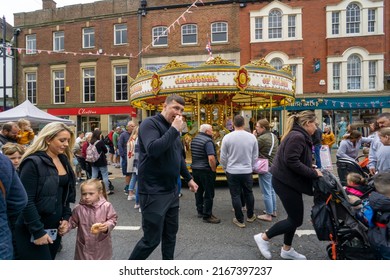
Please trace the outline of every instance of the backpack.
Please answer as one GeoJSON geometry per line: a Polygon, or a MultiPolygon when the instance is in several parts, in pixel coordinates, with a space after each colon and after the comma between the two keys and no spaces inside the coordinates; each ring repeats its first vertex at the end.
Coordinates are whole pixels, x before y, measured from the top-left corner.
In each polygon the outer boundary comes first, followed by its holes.
{"type": "Polygon", "coordinates": [[[100,141],[98,140],[93,144],[89,144],[86,151],[86,161],[92,163],[96,162],[100,157],[100,152],[99,154],[96,147],[96,143],[100,141]]]}
{"type": "Polygon", "coordinates": [[[112,140],[110,139],[109,135],[106,135],[103,140],[103,143],[104,141],[105,145],[112,146],[113,144],[112,140]]]}

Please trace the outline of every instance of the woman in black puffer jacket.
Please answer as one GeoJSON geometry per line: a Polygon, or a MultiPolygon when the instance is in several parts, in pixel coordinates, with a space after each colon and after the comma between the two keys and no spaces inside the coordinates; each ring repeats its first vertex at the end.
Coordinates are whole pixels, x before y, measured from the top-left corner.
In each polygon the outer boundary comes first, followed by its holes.
{"type": "Polygon", "coordinates": [[[304,111],[290,116],[287,122],[286,130],[274,160],[271,168],[272,178],[272,184],[284,207],[287,213],[287,219],[278,222],[265,233],[261,233],[254,236],[256,242],[263,256],[268,259],[271,259],[271,252],[269,248],[269,240],[275,236],[284,234],[284,243],[281,252],[281,257],[285,259],[307,259],[304,255],[297,253],[291,246],[296,229],[303,224],[304,211],[304,207],[302,194],[313,195],[312,184],[312,180],[322,175],[321,171],[312,167],[312,142],[311,137],[317,129],[317,120],[314,112],[308,111],[304,111]]]}

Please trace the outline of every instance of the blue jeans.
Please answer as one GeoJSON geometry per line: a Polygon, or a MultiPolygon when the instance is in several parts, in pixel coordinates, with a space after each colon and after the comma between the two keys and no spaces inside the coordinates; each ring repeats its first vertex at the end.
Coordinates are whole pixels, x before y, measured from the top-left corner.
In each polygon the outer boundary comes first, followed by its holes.
{"type": "Polygon", "coordinates": [[[259,179],[258,177],[259,185],[260,187],[262,192],[265,206],[265,209],[266,213],[270,215],[276,212],[277,205],[276,202],[276,195],[274,189],[272,185],[272,175],[269,171],[265,174],[259,174],[259,179]]]}
{"type": "Polygon", "coordinates": [[[107,164],[106,166],[96,167],[97,166],[92,166],[92,177],[93,179],[98,178],[98,174],[99,170],[100,170],[105,187],[107,192],[109,191],[109,182],[108,173],[108,169],[107,164]]]}
{"type": "Polygon", "coordinates": [[[134,191],[136,185],[137,179],[137,175],[134,171],[133,173],[130,174],[132,174],[128,190],[130,191],[134,191]]]}
{"type": "Polygon", "coordinates": [[[321,146],[323,145],[316,145],[314,148],[314,155],[316,164],[319,169],[322,167],[321,163],[320,154],[321,146]]]}

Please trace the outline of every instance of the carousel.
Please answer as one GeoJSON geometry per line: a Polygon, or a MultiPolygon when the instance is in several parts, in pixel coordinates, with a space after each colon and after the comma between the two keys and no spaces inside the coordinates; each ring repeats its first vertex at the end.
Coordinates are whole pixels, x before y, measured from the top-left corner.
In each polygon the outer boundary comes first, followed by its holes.
{"type": "MultiPolygon", "coordinates": [[[[287,106],[295,101],[295,79],[292,74],[289,65],[277,71],[264,58],[242,66],[239,66],[218,56],[198,66],[191,66],[174,60],[161,68],[156,73],[141,68],[137,76],[130,85],[131,103],[133,107],[145,110],[149,115],[157,111],[162,111],[162,105],[168,95],[175,94],[182,96],[186,102],[184,115],[186,116],[188,131],[182,138],[187,155],[186,159],[189,167],[191,159],[190,150],[190,142],[197,133],[200,125],[204,123],[212,124],[214,131],[214,138],[217,148],[218,157],[222,138],[229,132],[229,126],[233,116],[245,111],[252,111],[256,116],[258,111],[268,110],[272,117],[272,109],[281,106],[287,106]]],[[[223,174],[222,168],[218,166],[217,173],[223,174]]]]}

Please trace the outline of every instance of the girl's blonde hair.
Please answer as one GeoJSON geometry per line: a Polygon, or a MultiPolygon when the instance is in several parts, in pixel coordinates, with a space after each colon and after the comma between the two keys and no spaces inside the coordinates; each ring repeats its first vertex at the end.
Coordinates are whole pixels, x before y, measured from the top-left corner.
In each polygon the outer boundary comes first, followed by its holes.
{"type": "Polygon", "coordinates": [[[287,119],[286,128],[285,132],[282,137],[281,140],[283,140],[289,133],[292,129],[294,124],[295,123],[302,127],[308,123],[312,122],[316,122],[317,118],[314,112],[307,110],[292,115],[287,119]]]}
{"type": "Polygon", "coordinates": [[[135,126],[133,129],[129,139],[136,139],[138,136],[139,126],[135,126]]]}
{"type": "Polygon", "coordinates": [[[357,173],[352,172],[348,174],[346,179],[347,179],[348,182],[353,182],[351,183],[363,185],[367,183],[365,178],[361,175],[357,173]]]}
{"type": "Polygon", "coordinates": [[[17,143],[12,143],[8,142],[2,146],[2,153],[5,155],[10,156],[17,152],[21,155],[23,155],[25,152],[25,147],[17,143]]]}
{"type": "Polygon", "coordinates": [[[38,151],[47,151],[48,147],[47,142],[51,140],[57,136],[57,134],[63,131],[68,131],[70,134],[70,138],[69,143],[65,150],[65,154],[71,162],[73,157],[72,150],[74,146],[75,140],[74,132],[70,128],[70,127],[61,122],[53,122],[48,124],[40,131],[36,140],[34,140],[33,145],[29,146],[22,158],[22,162],[26,157],[38,151]]]}
{"type": "Polygon", "coordinates": [[[378,132],[379,135],[383,137],[388,136],[390,136],[390,127],[383,127],[385,128],[381,128],[378,132]]]}
{"type": "Polygon", "coordinates": [[[17,123],[19,127],[19,128],[23,128],[21,127],[28,125],[26,126],[30,126],[31,124],[31,122],[29,120],[22,118],[20,119],[19,119],[17,123]]]}
{"type": "Polygon", "coordinates": [[[92,185],[96,188],[98,192],[101,192],[103,196],[107,201],[108,199],[108,198],[104,182],[98,179],[91,179],[84,181],[80,186],[80,191],[82,191],[84,186],[88,185],[92,185]]]}

